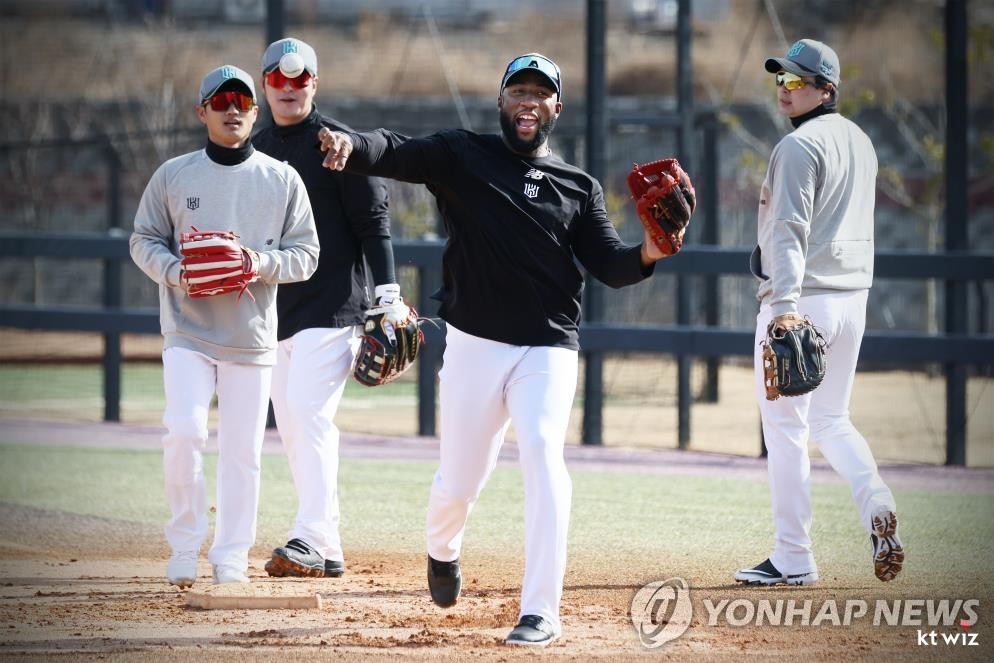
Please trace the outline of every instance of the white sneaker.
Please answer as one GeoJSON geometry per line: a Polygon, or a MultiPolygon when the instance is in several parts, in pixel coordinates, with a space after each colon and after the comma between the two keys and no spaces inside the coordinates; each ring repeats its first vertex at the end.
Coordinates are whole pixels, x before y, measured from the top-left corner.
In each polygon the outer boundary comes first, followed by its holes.
{"type": "Polygon", "coordinates": [[[251,581],[241,569],[231,566],[213,565],[213,576],[215,584],[242,583],[248,583],[251,581]]]}
{"type": "Polygon", "coordinates": [[[175,585],[181,588],[188,588],[193,585],[197,577],[197,568],[199,551],[181,551],[179,552],[174,552],[168,563],[167,570],[167,579],[170,584],[175,585]]]}

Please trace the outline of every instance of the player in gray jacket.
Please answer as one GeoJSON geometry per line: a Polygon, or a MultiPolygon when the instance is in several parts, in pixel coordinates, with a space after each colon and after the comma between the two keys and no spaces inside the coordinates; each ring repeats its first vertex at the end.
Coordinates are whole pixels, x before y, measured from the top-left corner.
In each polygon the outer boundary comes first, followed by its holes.
{"type": "Polygon", "coordinates": [[[207,502],[202,454],[208,437],[208,414],[214,393],[218,398],[218,457],[215,537],[208,555],[215,583],[247,582],[248,550],[254,544],[259,494],[260,464],[272,370],[276,357],[276,284],[306,280],[315,270],[320,249],[308,196],[296,170],[253,149],[249,139],[258,111],[252,77],[229,64],[206,74],[200,87],[196,111],[208,134],[207,148],[168,160],[152,176],[140,200],[130,241],[131,255],[138,266],[159,285],[166,409],[163,418],[167,431],[163,439],[166,496],[172,513],[164,532],[173,553],[167,568],[167,581],[182,588],[191,586],[196,579],[199,551],[208,531],[207,502]],[[241,244],[259,254],[259,279],[247,287],[251,297],[238,297],[235,293],[199,298],[188,297],[179,254],[179,236],[193,229],[235,231],[241,244]]]}
{"type": "Polygon", "coordinates": [[[775,529],[774,551],[762,564],[736,572],[735,580],[753,584],[811,585],[819,579],[810,536],[812,518],[808,443],[813,441],[835,469],[848,483],[872,543],[875,573],[882,582],[892,580],[901,569],[905,554],[897,533],[896,507],[893,495],[880,476],[869,446],[850,421],[848,408],[865,321],[867,294],[872,281],[875,184],[878,161],[871,141],[860,128],[835,110],[840,79],[838,56],[828,45],[805,38],[794,43],[783,58],[767,58],[765,70],[776,75],[778,110],[796,127],[773,150],[760,198],[758,221],[758,245],[751,258],[751,269],[760,282],[757,296],[761,304],[756,326],[755,381],[766,444],[775,529]],[[771,321],[787,323],[804,315],[823,331],[827,341],[826,374],[822,385],[806,395],[766,401],[761,343],[771,321]]]}

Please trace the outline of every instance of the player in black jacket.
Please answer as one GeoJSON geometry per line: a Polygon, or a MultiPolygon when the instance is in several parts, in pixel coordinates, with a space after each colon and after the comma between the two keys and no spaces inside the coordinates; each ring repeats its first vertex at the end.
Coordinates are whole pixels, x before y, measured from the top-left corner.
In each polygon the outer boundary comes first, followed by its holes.
{"type": "Polygon", "coordinates": [[[582,276],[574,260],[612,288],[635,283],[651,275],[662,254],[648,238],[639,246],[624,245],[607,216],[602,188],[594,178],[551,153],[547,140],[561,111],[561,74],[554,62],[536,52],[512,59],[505,72],[498,101],[501,134],[487,136],[454,129],[414,140],[385,130],[356,134],[321,130],[324,166],[425,184],[435,196],[449,236],[444,255],[440,316],[447,322],[444,361],[440,375],[441,423],[440,464],[431,489],[427,521],[428,581],[433,600],[443,608],[455,604],[461,587],[459,556],[468,515],[494,466],[509,423],[515,425],[525,488],[525,568],[519,621],[506,640],[509,644],[546,645],[561,633],[560,608],[572,487],[562,453],[576,382],[582,276]]]}
{"type": "Polygon", "coordinates": [[[300,506],[287,545],[275,549],[265,569],[272,576],[340,577],[344,572],[343,551],[340,538],[337,481],[339,432],[333,420],[357,350],[365,311],[369,306],[363,257],[368,262],[376,285],[374,296],[379,301],[399,298],[390,239],[387,190],[383,180],[349,173],[332,173],[322,167],[318,133],[322,127],[348,132],[348,127],[319,113],[314,103],[318,80],[316,53],[307,43],[289,37],[272,43],[265,51],[262,62],[265,95],[275,122],[254,136],[253,145],[262,152],[290,164],[300,173],[310,197],[322,251],[316,272],[308,281],[279,287],[277,301],[279,350],[273,377],[272,397],[276,422],[288,456],[300,506]]]}

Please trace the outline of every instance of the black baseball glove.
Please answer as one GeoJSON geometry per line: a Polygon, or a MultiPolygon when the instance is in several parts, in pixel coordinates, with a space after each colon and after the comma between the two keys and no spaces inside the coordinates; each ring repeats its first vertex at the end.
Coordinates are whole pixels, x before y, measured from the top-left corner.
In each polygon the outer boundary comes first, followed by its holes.
{"type": "Polygon", "coordinates": [[[388,383],[398,378],[413,365],[424,343],[424,334],[420,327],[417,311],[403,303],[398,287],[396,296],[380,297],[375,308],[367,311],[362,340],[353,371],[354,379],[366,386],[376,386],[388,383]]]}
{"type": "Polygon", "coordinates": [[[782,396],[795,396],[805,394],[817,388],[823,380],[826,368],[825,349],[826,342],[821,332],[809,320],[792,313],[774,317],[767,329],[767,338],[761,343],[763,350],[764,381],[767,400],[775,400],[782,396]]]}

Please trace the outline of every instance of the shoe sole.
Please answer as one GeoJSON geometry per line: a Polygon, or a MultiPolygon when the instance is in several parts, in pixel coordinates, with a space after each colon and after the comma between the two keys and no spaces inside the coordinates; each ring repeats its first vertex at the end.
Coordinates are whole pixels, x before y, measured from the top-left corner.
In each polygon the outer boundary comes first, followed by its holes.
{"type": "Polygon", "coordinates": [[[902,571],[905,554],[903,547],[896,533],[898,523],[896,514],[892,512],[887,512],[879,516],[875,516],[872,522],[874,539],[874,570],[876,577],[883,582],[890,582],[902,571]]]}
{"type": "Polygon", "coordinates": [[[518,646],[546,647],[561,637],[559,635],[555,635],[545,640],[535,642],[520,640],[515,640],[507,639],[503,642],[507,645],[518,646]]]}
{"type": "Polygon", "coordinates": [[[181,578],[177,579],[169,579],[169,583],[176,586],[181,589],[186,589],[191,587],[194,585],[195,579],[187,578],[181,578]]]}
{"type": "Polygon", "coordinates": [[[740,578],[735,575],[735,580],[740,583],[753,586],[773,586],[781,584],[791,586],[812,586],[818,582],[817,575],[813,578],[803,577],[774,578],[766,579],[762,579],[740,578]]]}
{"type": "Polygon", "coordinates": [[[325,571],[324,566],[314,568],[303,565],[278,555],[274,554],[270,560],[266,563],[265,568],[268,575],[272,577],[325,577],[325,571]]]}

